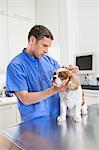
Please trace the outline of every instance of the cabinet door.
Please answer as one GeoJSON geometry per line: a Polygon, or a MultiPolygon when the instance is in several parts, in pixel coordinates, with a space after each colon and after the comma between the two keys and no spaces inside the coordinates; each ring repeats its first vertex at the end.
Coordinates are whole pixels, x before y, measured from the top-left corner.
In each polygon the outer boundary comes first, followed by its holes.
{"type": "Polygon", "coordinates": [[[2,105],[4,106],[0,106],[0,128],[4,128],[10,125],[15,124],[16,124],[16,105],[2,105]]]}
{"type": "Polygon", "coordinates": [[[29,18],[33,20],[34,16],[35,16],[34,13],[35,12],[34,8],[35,8],[34,4],[34,0],[8,0],[8,15],[9,15],[17,17],[17,16],[20,17],[18,16],[25,18],[29,18]]]}
{"type": "Polygon", "coordinates": [[[20,113],[17,106],[16,105],[17,109],[16,107],[17,115],[17,123],[21,123],[21,120],[20,113]]]}
{"type": "Polygon", "coordinates": [[[55,46],[59,46],[60,41],[59,34],[60,31],[59,26],[59,16],[60,18],[59,11],[60,13],[59,8],[59,1],[57,0],[36,0],[36,23],[39,24],[43,24],[49,28],[53,34],[54,36],[54,41],[53,45],[55,46]]]}
{"type": "Polygon", "coordinates": [[[20,53],[21,53],[24,47],[27,47],[28,39],[28,33],[32,26],[33,26],[33,22],[29,22],[28,20],[23,20],[19,18],[9,17],[8,18],[8,53],[9,61],[15,56],[20,53]]]}
{"type": "Polygon", "coordinates": [[[89,105],[96,104],[97,102],[97,97],[87,96],[85,96],[85,101],[86,99],[87,105],[89,105]]]}
{"type": "Polygon", "coordinates": [[[7,53],[8,53],[7,48],[7,16],[1,15],[0,16],[0,73],[4,73],[5,72],[8,61],[7,56],[8,58],[7,53]]]}
{"type": "Polygon", "coordinates": [[[2,56],[2,23],[3,25],[2,15],[0,15],[0,72],[1,74],[1,70],[2,64],[1,66],[2,60],[1,62],[2,56]]]}
{"type": "Polygon", "coordinates": [[[89,93],[85,91],[84,93],[86,102],[87,102],[87,105],[90,105],[99,103],[99,94],[95,94],[94,92],[90,93],[92,92],[89,93]]]}
{"type": "Polygon", "coordinates": [[[36,0],[36,23],[38,24],[42,24],[49,28],[51,31],[54,37],[53,45],[49,50],[48,54],[55,59],[60,63],[61,59],[60,54],[61,56],[60,45],[60,15],[59,0],[36,0]]]}
{"type": "Polygon", "coordinates": [[[0,0],[0,14],[6,14],[7,12],[7,0],[0,0]]]}

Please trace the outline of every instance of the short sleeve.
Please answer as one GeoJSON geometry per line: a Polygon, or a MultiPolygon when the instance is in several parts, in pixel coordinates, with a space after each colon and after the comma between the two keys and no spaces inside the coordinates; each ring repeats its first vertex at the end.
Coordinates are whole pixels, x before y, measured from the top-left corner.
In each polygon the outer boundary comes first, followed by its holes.
{"type": "Polygon", "coordinates": [[[54,63],[55,69],[59,69],[60,67],[60,66],[56,60],[54,60],[54,63]]]}
{"type": "Polygon", "coordinates": [[[28,91],[27,81],[26,76],[26,74],[21,65],[22,64],[10,63],[7,68],[6,77],[6,92],[11,93],[15,92],[16,91],[28,91]]]}
{"type": "Polygon", "coordinates": [[[46,55],[45,54],[44,59],[46,59],[46,61],[48,61],[51,65],[52,63],[52,67],[53,65],[55,70],[56,70],[60,68],[60,66],[58,62],[54,59],[48,55],[46,55]]]}

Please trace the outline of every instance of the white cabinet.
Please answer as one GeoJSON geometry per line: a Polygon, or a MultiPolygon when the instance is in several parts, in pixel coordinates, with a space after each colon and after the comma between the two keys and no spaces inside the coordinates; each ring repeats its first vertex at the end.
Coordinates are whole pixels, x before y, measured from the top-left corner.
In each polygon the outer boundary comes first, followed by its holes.
{"type": "Polygon", "coordinates": [[[7,63],[8,59],[7,58],[7,0],[0,0],[0,73],[4,73],[5,71],[5,70],[7,63]]]}
{"type": "Polygon", "coordinates": [[[99,103],[99,91],[97,90],[83,90],[84,92],[85,99],[87,103],[87,105],[89,105],[99,103]]]}
{"type": "Polygon", "coordinates": [[[7,12],[7,0],[0,0],[0,14],[6,14],[7,12]]]}
{"type": "Polygon", "coordinates": [[[7,56],[8,52],[7,49],[8,51],[7,46],[7,16],[1,15],[0,16],[0,73],[4,73],[5,71],[6,65],[7,67],[8,59],[8,54],[7,56]]]}
{"type": "MultiPolygon", "coordinates": [[[[1,49],[2,51],[2,26],[3,22],[2,19],[2,15],[0,15],[0,58],[2,58],[2,54],[1,49]]],[[[0,69],[1,67],[1,62],[3,61],[0,61],[0,69]]],[[[1,68],[0,71],[1,73],[1,68]]]]}
{"type": "Polygon", "coordinates": [[[35,7],[34,4],[34,0],[8,0],[8,15],[16,17],[21,17],[21,19],[24,18],[32,20],[34,19],[35,13],[34,15],[35,9],[34,11],[35,7]]]}
{"type": "MultiPolygon", "coordinates": [[[[35,18],[35,0],[0,0],[0,87],[1,85],[2,81],[2,76],[4,77],[6,71],[6,67],[9,61],[16,55],[20,52],[21,52],[23,48],[27,46],[28,38],[28,33],[31,28],[32,27],[34,26],[35,18]]],[[[12,104],[13,103],[1,105],[1,102],[0,103],[0,127],[4,127],[8,125],[20,122],[20,116],[17,107],[16,103],[12,104]]],[[[0,99],[1,100],[1,97],[0,99]]]]}
{"type": "Polygon", "coordinates": [[[8,16],[8,59],[9,61],[15,56],[20,53],[21,53],[22,49],[27,46],[28,38],[28,33],[30,29],[33,25],[33,22],[29,21],[25,19],[15,18],[17,17],[12,17],[8,16]]]}
{"type": "Polygon", "coordinates": [[[21,122],[20,112],[19,111],[17,105],[16,106],[16,122],[17,124],[21,122]]]}
{"type": "Polygon", "coordinates": [[[30,1],[26,0],[18,0],[12,1],[14,0],[8,0],[8,61],[9,61],[18,54],[21,53],[23,48],[27,46],[28,40],[28,33],[31,28],[34,24],[35,18],[34,10],[35,6],[34,4],[34,0],[28,0],[30,1]]]}
{"type": "Polygon", "coordinates": [[[35,0],[0,0],[0,74],[1,72],[0,76],[3,72],[3,75],[6,71],[6,67],[9,61],[17,54],[23,50],[20,50],[27,46],[28,38],[28,33],[31,28],[32,27],[34,26],[35,18],[35,0]]]}
{"type": "MultiPolygon", "coordinates": [[[[69,60],[68,43],[68,28],[70,28],[67,23],[67,2],[68,4],[67,0],[37,0],[35,1],[36,17],[36,24],[42,24],[49,28],[54,36],[53,47],[50,54],[50,48],[49,50],[49,54],[58,61],[62,64],[68,64],[69,60]],[[57,53],[60,54],[60,57],[58,57],[57,53]],[[55,46],[55,50],[54,48],[55,46]]],[[[72,43],[71,46],[72,48],[72,43]]],[[[71,24],[70,25],[71,27],[71,24]]]]}
{"type": "MultiPolygon", "coordinates": [[[[61,61],[61,55],[60,40],[60,1],[58,0],[37,0],[35,1],[36,9],[36,24],[41,24],[47,27],[48,27],[49,31],[50,30],[54,37],[53,45],[52,46],[49,50],[48,54],[55,59],[60,63],[61,61]]],[[[64,39],[63,37],[62,41],[64,39]]]]}
{"type": "Polygon", "coordinates": [[[51,31],[54,36],[54,46],[59,46],[60,41],[59,32],[60,32],[59,25],[60,25],[59,20],[60,22],[59,18],[60,16],[59,11],[60,13],[59,8],[59,0],[36,0],[36,23],[38,24],[42,24],[48,27],[51,31]]]}
{"type": "Polygon", "coordinates": [[[4,128],[10,125],[15,124],[16,124],[16,117],[17,116],[16,112],[17,114],[16,109],[16,105],[14,104],[10,105],[12,104],[8,105],[6,105],[0,106],[0,128],[4,128]]]}
{"type": "Polygon", "coordinates": [[[10,125],[17,124],[21,122],[20,116],[17,106],[17,102],[16,97],[2,97],[4,98],[0,98],[0,128],[4,128],[10,125]]]}

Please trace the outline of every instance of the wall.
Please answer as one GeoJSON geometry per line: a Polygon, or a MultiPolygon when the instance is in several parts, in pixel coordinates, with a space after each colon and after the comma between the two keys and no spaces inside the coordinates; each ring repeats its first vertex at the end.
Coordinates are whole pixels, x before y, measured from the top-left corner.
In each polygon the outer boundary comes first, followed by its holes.
{"type": "MultiPolygon", "coordinates": [[[[57,52],[55,53],[51,53],[51,55],[57,59],[62,64],[73,64],[74,62],[74,55],[79,53],[95,52],[96,56],[96,60],[95,58],[96,63],[95,68],[96,70],[94,74],[89,76],[91,84],[96,84],[96,77],[98,73],[99,75],[98,59],[99,54],[98,50],[99,44],[98,45],[99,33],[98,25],[99,23],[98,14],[99,2],[96,0],[54,0],[56,1],[50,0],[45,0],[39,1],[41,0],[36,0],[36,23],[39,24],[43,24],[50,28],[53,34],[55,39],[53,43],[53,46],[58,47],[59,53],[60,53],[60,57],[57,56],[57,52]]],[[[81,75],[80,77],[83,82],[85,75],[81,75]]]]}
{"type": "MultiPolygon", "coordinates": [[[[67,30],[65,29],[63,33],[66,37],[66,33],[67,35],[66,40],[67,38],[67,51],[68,55],[64,55],[65,59],[67,59],[68,60],[67,63],[69,64],[73,64],[74,62],[74,55],[77,54],[90,52],[94,52],[95,54],[95,70],[94,74],[90,74],[88,78],[89,82],[89,84],[96,84],[96,80],[97,74],[99,77],[99,68],[98,64],[99,52],[98,50],[99,46],[98,42],[99,38],[99,2],[96,0],[68,0],[66,1],[65,2],[65,8],[67,11],[65,12],[65,16],[67,20],[67,30]],[[67,58],[68,56],[68,59],[67,58]]],[[[81,82],[85,81],[84,80],[85,75],[80,75],[81,82]]],[[[61,24],[65,24],[65,19],[60,23],[61,24]]],[[[65,45],[66,44],[62,45],[65,46],[65,45]]],[[[60,17],[62,17],[61,15],[60,17]]],[[[64,50],[63,48],[62,50],[64,50]]],[[[63,60],[64,62],[64,59],[63,60]]]]}
{"type": "MultiPolygon", "coordinates": [[[[77,54],[90,52],[94,52],[96,57],[95,58],[95,73],[89,76],[89,80],[90,80],[89,84],[96,84],[96,78],[97,74],[99,74],[98,60],[99,56],[98,47],[99,31],[98,22],[99,24],[98,14],[99,2],[96,0],[73,0],[68,1],[68,27],[69,25],[68,32],[69,32],[68,35],[69,40],[68,44],[69,56],[69,63],[72,62],[73,64],[73,60],[74,54],[77,54]]],[[[80,75],[81,80],[83,83],[84,77],[85,75],[80,75]]]]}
{"type": "Polygon", "coordinates": [[[89,84],[96,84],[96,78],[99,71],[99,66],[97,65],[98,63],[99,54],[98,49],[98,19],[99,21],[98,16],[98,1],[94,0],[89,0],[91,1],[86,0],[88,1],[83,1],[78,5],[79,7],[79,51],[77,52],[84,52],[82,53],[90,52],[94,52],[95,54],[95,73],[91,75],[89,75],[89,84]]]}
{"type": "Polygon", "coordinates": [[[76,0],[70,0],[70,1],[68,0],[67,3],[67,15],[68,29],[67,28],[68,32],[68,47],[69,59],[68,63],[71,64],[73,64],[74,55],[79,49],[79,12],[78,1],[76,0]]]}
{"type": "Polygon", "coordinates": [[[23,50],[23,48],[27,46],[27,39],[28,33],[31,27],[34,25],[35,21],[35,0],[13,0],[0,0],[0,87],[4,86],[5,82],[5,77],[6,69],[7,65],[11,59],[23,50]]]}
{"type": "Polygon", "coordinates": [[[49,49],[49,55],[50,55],[56,59],[60,63],[67,63],[68,56],[67,45],[67,34],[66,36],[67,31],[67,27],[66,10],[67,12],[66,5],[67,5],[66,1],[62,0],[63,1],[59,0],[36,0],[36,9],[35,7],[36,11],[36,24],[42,24],[49,28],[54,36],[54,39],[53,44],[51,50],[51,53],[49,49]],[[52,52],[53,49],[54,52],[52,52]],[[58,55],[59,54],[61,55],[58,55]]]}
{"type": "MultiPolygon", "coordinates": [[[[99,36],[99,18],[99,4],[98,0],[47,0],[35,0],[35,11],[34,8],[32,10],[34,16],[34,11],[35,13],[35,20],[36,24],[43,24],[49,28],[53,34],[54,35],[54,39],[52,47],[49,53],[51,56],[58,60],[60,64],[73,64],[74,55],[80,53],[91,52],[95,52],[96,54],[96,63],[95,67],[96,69],[95,74],[90,77],[92,83],[96,85],[96,77],[98,73],[99,75],[99,66],[97,65],[99,61],[98,62],[99,54],[98,50],[99,46],[98,42],[99,36]]],[[[8,45],[11,50],[9,54],[9,55],[12,54],[11,41],[12,40],[13,41],[14,40],[14,42],[12,42],[13,49],[17,50],[15,49],[17,44],[18,45],[20,49],[22,45],[23,46],[21,42],[19,42],[22,38],[21,37],[18,39],[19,34],[17,33],[16,33],[17,37],[17,41],[19,44],[16,43],[12,36],[15,35],[13,30],[12,29],[13,26],[16,25],[16,27],[21,24],[23,27],[23,22],[21,22],[22,18],[22,14],[13,16],[10,15],[15,11],[11,8],[8,22],[10,26],[6,29],[10,31],[9,32],[9,34],[12,30],[12,33],[5,37],[5,43],[0,41],[0,52],[1,50],[2,43],[3,45],[7,45],[7,41],[6,37],[9,39],[10,36],[10,41],[8,45]],[[16,20],[20,19],[19,24],[14,22],[14,18],[16,20]]],[[[26,30],[34,23],[31,22],[29,26],[25,26],[26,30]]],[[[24,22],[26,21],[28,12],[27,14],[25,14],[24,22]]],[[[1,2],[2,1],[3,3],[7,1],[5,0],[1,0],[0,1],[1,2]]],[[[7,6],[6,4],[4,10],[7,10],[7,6]]],[[[81,76],[81,80],[83,80],[84,76],[81,76]]],[[[0,11],[0,16],[1,18],[2,11],[0,11]]],[[[7,20],[3,18],[5,23],[7,21],[7,20]]],[[[23,9],[27,6],[25,4],[25,7],[23,6],[22,5],[23,9]]],[[[5,24],[2,25],[4,30],[5,30],[4,26],[5,24]]],[[[20,11],[15,10],[20,13],[20,11]]],[[[23,43],[24,43],[25,46],[25,40],[23,43]]],[[[6,54],[7,53],[3,54],[5,56],[6,54]]],[[[0,8],[1,7],[1,3],[0,4],[0,8]]],[[[1,29],[1,25],[0,23],[0,27],[1,29]]],[[[8,58],[10,59],[12,56],[8,58]]],[[[1,70],[2,74],[3,70],[1,70]]],[[[24,34],[24,32],[21,33],[24,34]]],[[[7,49],[6,46],[5,49],[7,49]]],[[[15,31],[17,32],[18,30],[15,31]]],[[[1,34],[0,37],[1,39],[1,34]]]]}

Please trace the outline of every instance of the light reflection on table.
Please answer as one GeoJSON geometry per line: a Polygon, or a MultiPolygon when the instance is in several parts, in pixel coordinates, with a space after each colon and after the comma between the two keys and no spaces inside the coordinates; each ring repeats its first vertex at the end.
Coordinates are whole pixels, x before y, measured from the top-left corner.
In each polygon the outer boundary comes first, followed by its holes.
{"type": "Polygon", "coordinates": [[[61,125],[57,124],[56,118],[48,118],[50,117],[44,118],[40,118],[33,121],[33,120],[14,126],[7,128],[6,129],[2,131],[6,136],[22,148],[22,149],[27,150],[99,150],[99,105],[93,105],[88,108],[88,116],[84,116],[81,123],[77,123],[73,122],[71,118],[67,118],[66,122],[64,122],[61,125]]]}

